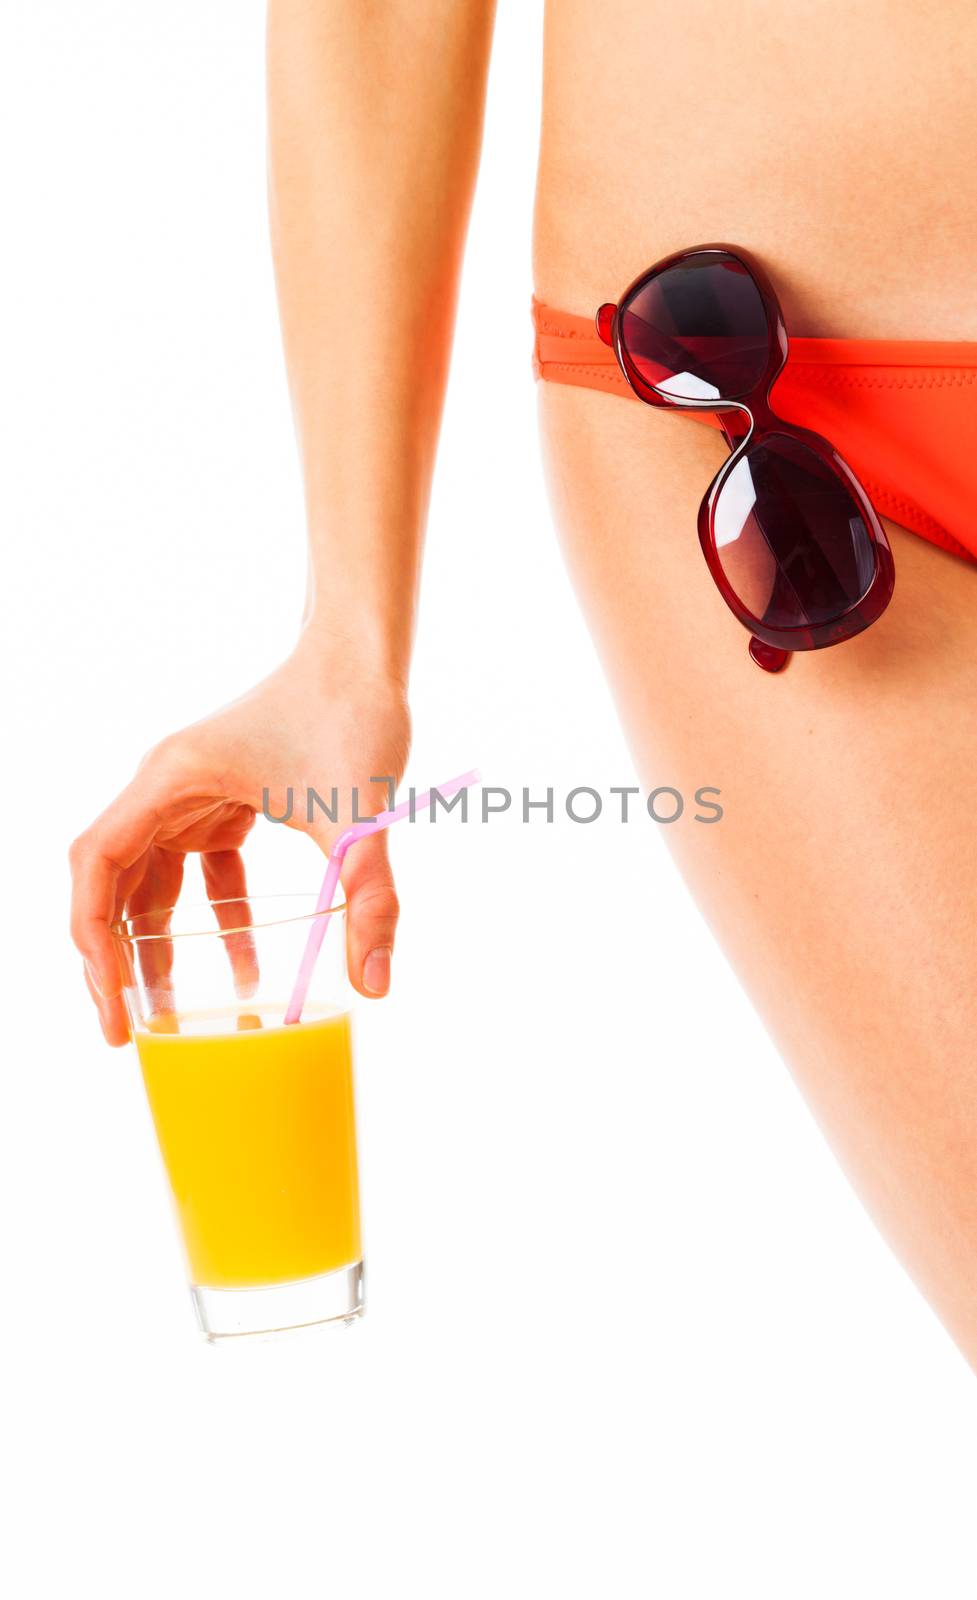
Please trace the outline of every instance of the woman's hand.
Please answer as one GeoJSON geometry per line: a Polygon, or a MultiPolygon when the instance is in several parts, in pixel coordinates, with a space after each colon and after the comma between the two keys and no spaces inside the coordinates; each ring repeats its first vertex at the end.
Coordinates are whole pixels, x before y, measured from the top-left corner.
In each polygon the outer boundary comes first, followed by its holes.
{"type": "MultiPolygon", "coordinates": [[[[290,826],[310,834],[325,852],[351,819],[353,789],[357,789],[359,815],[374,814],[389,805],[388,777],[400,781],[410,745],[410,721],[403,684],[372,673],[348,648],[326,647],[306,632],[291,657],[274,674],[225,709],[165,739],[145,756],[132,781],[72,846],[72,936],[85,961],[86,979],[108,1043],[122,1045],[130,1037],[121,992],[121,974],[109,927],[117,918],[171,905],[178,899],[186,853],[199,852],[210,898],[242,897],[247,891],[241,848],[267,793],[270,815],[284,817],[288,788],[294,790],[290,826]],[[339,820],[333,825],[318,806],[311,824],[306,813],[306,787],[314,788],[328,804],[332,787],[338,790],[339,820]]],[[[351,981],[362,995],[385,994],[399,909],[387,853],[386,832],[360,842],[347,856],[342,879],[348,905],[348,958],[351,981]]]]}
{"type": "MultiPolygon", "coordinates": [[[[269,157],[272,238],[287,367],[302,464],[309,542],[308,624],[291,659],[241,701],[169,738],[147,756],[132,782],[73,846],[73,930],[109,1042],[124,1043],[127,1027],[110,927],[115,918],[176,902],[186,852],[199,851],[212,898],[245,893],[240,849],[268,790],[271,815],[283,816],[288,787],[295,791],[291,825],[312,835],[325,850],[348,820],[354,786],[362,815],[385,808],[389,793],[370,778],[402,776],[410,740],[405,693],[423,536],[448,366],[460,267],[479,151],[495,0],[411,0],[410,4],[357,8],[357,27],[349,27],[343,0],[272,0],[268,17],[269,157]],[[335,785],[345,811],[338,824],[306,820],[306,785],[326,797],[335,785]],[[339,638],[349,618],[355,619],[356,638],[339,638]]],[[[398,912],[383,832],[349,852],[345,868],[350,978],[362,994],[384,994],[398,912]]]]}

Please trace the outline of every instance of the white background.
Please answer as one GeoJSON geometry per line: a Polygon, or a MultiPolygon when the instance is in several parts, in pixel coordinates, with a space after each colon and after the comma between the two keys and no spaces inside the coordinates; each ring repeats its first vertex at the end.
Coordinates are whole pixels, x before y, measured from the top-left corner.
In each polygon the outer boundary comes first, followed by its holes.
{"type": "MultiPolygon", "coordinates": [[[[393,848],[405,913],[390,1001],[360,1008],[357,1043],[370,1311],[359,1327],[217,1352],[196,1335],[133,1053],[104,1049],[67,936],[66,843],[115,792],[151,741],[238,693],[288,652],[302,602],[304,533],[264,221],[263,29],[259,0],[175,0],[165,8],[115,0],[5,2],[0,42],[5,241],[0,265],[0,449],[6,669],[5,1038],[2,1132],[5,1432],[13,1531],[1,1546],[8,1593],[112,1596],[297,1594],[730,1597],[973,1595],[974,1380],[859,1208],[647,821],[401,828],[393,848]]],[[[599,669],[559,562],[537,459],[528,311],[530,226],[540,58],[538,6],[502,0],[486,140],[429,541],[413,697],[417,737],[409,777],[421,786],[477,763],[489,783],[565,790],[635,781],[599,669]]],[[[257,888],[314,888],[323,864],[308,841],[260,824],[250,851],[257,888]]]]}

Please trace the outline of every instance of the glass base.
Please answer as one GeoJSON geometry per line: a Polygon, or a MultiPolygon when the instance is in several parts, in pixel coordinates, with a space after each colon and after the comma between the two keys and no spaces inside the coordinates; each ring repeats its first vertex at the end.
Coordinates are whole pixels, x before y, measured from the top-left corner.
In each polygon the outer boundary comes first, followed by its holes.
{"type": "Polygon", "coordinates": [[[200,1327],[211,1342],[257,1335],[268,1335],[335,1321],[352,1322],[361,1315],[364,1307],[364,1268],[361,1260],[353,1265],[313,1277],[281,1283],[239,1288],[221,1288],[192,1284],[191,1293],[200,1327]]]}

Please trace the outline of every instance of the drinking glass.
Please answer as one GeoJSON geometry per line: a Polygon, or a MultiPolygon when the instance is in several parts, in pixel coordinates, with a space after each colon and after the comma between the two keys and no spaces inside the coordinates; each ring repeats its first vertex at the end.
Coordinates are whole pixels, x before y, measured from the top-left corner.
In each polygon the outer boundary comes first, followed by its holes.
{"type": "Polygon", "coordinates": [[[199,1326],[211,1341],[359,1317],[364,1304],[350,1016],[351,991],[346,970],[345,907],[316,913],[314,895],[232,899],[146,912],[120,921],[114,929],[131,1029],[184,1244],[199,1326]],[[311,927],[320,918],[329,921],[300,1022],[286,1026],[284,1014],[311,927]]]}

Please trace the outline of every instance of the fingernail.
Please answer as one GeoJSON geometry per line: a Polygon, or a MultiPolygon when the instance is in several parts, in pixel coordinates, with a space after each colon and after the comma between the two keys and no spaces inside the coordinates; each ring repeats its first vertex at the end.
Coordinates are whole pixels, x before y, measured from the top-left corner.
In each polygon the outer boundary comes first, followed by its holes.
{"type": "Polygon", "coordinates": [[[390,947],[381,947],[370,952],[364,964],[363,978],[364,986],[371,994],[384,995],[389,989],[391,952],[390,947]]]}
{"type": "Polygon", "coordinates": [[[85,969],[90,983],[99,997],[103,997],[103,993],[96,970],[91,962],[86,959],[84,962],[85,969]]]}

